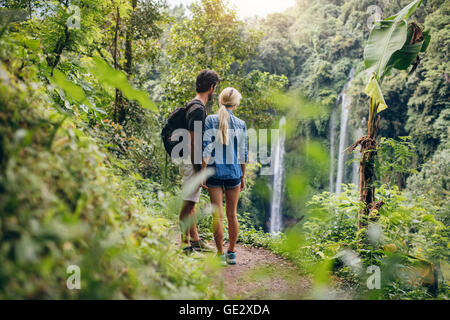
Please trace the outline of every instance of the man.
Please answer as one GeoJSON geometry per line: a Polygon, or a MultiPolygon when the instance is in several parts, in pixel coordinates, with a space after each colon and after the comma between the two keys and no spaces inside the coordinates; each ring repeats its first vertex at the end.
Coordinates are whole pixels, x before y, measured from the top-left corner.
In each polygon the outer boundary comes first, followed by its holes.
{"type": "MultiPolygon", "coordinates": [[[[182,182],[183,186],[189,183],[192,179],[201,169],[201,149],[202,139],[198,143],[194,137],[194,132],[196,125],[202,129],[202,138],[204,131],[205,121],[207,114],[206,109],[206,105],[212,98],[215,91],[216,87],[220,81],[218,74],[214,71],[210,70],[202,70],[197,77],[196,86],[197,96],[190,102],[186,117],[188,129],[191,137],[190,154],[191,163],[187,164],[181,164],[180,168],[180,172],[182,176],[182,182]],[[200,163],[195,164],[194,150],[200,151],[200,163]]],[[[207,245],[204,241],[200,239],[198,234],[195,217],[195,205],[199,202],[201,191],[201,185],[197,190],[190,195],[183,195],[183,202],[180,213],[180,224],[182,231],[182,240],[184,248],[184,252],[189,253],[196,251],[212,251],[213,249],[207,245]]]]}

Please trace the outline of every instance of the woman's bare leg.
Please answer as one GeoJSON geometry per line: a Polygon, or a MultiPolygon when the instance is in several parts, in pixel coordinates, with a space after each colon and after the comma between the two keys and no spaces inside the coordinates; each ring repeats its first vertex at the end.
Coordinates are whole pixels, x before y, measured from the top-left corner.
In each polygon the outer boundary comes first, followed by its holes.
{"type": "Polygon", "coordinates": [[[238,231],[239,225],[238,227],[237,212],[237,207],[240,194],[240,187],[230,190],[226,190],[225,194],[226,196],[226,213],[228,221],[229,235],[229,246],[228,250],[235,253],[235,248],[237,241],[238,235],[238,231]]]}
{"type": "Polygon", "coordinates": [[[223,192],[222,188],[209,188],[208,191],[209,191],[211,203],[213,207],[213,227],[214,237],[217,249],[219,254],[224,254],[223,245],[224,234],[223,229],[223,192]]]}

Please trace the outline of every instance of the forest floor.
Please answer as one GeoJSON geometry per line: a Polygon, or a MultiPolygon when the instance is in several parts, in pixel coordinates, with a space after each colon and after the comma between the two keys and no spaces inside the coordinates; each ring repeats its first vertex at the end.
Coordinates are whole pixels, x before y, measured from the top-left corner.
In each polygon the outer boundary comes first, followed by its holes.
{"type": "MultiPolygon", "coordinates": [[[[236,247],[237,257],[237,264],[222,267],[221,274],[221,280],[216,282],[217,286],[221,287],[226,297],[232,300],[282,300],[325,299],[344,300],[351,299],[350,288],[344,288],[338,278],[332,278],[333,282],[332,287],[325,287],[321,290],[317,288],[313,288],[313,279],[311,275],[306,275],[293,263],[281,257],[266,249],[254,247],[238,243],[236,247]]],[[[208,245],[215,247],[214,241],[210,241],[208,245]]],[[[204,255],[200,253],[199,257],[201,260],[204,255]]],[[[176,245],[181,245],[178,240],[176,245]]]]}
{"type": "Polygon", "coordinates": [[[257,300],[296,299],[304,299],[309,297],[312,286],[310,277],[302,275],[300,271],[294,264],[279,257],[273,253],[267,250],[238,244],[236,248],[237,256],[237,264],[225,267],[222,272],[223,280],[223,288],[226,296],[232,299],[257,300]]]}

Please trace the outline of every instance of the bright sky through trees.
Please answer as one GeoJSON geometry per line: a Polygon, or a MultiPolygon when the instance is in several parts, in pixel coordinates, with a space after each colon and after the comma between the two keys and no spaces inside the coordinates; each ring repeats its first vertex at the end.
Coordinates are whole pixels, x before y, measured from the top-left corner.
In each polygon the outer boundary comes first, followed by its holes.
{"type": "MultiPolygon", "coordinates": [[[[237,8],[238,13],[241,18],[257,16],[264,17],[268,14],[276,12],[281,12],[295,5],[295,0],[229,0],[230,3],[237,8]]],[[[173,5],[182,4],[186,6],[196,1],[197,0],[167,0],[168,4],[172,6],[173,5]]]]}

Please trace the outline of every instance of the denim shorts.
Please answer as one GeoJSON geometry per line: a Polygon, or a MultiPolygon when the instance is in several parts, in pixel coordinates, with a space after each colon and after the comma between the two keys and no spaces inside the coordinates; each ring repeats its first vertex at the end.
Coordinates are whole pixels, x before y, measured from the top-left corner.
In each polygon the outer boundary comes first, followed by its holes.
{"type": "Polygon", "coordinates": [[[224,188],[227,190],[231,190],[236,188],[240,186],[241,184],[241,179],[225,179],[227,180],[217,179],[211,176],[206,182],[207,187],[210,188],[224,188]]]}

